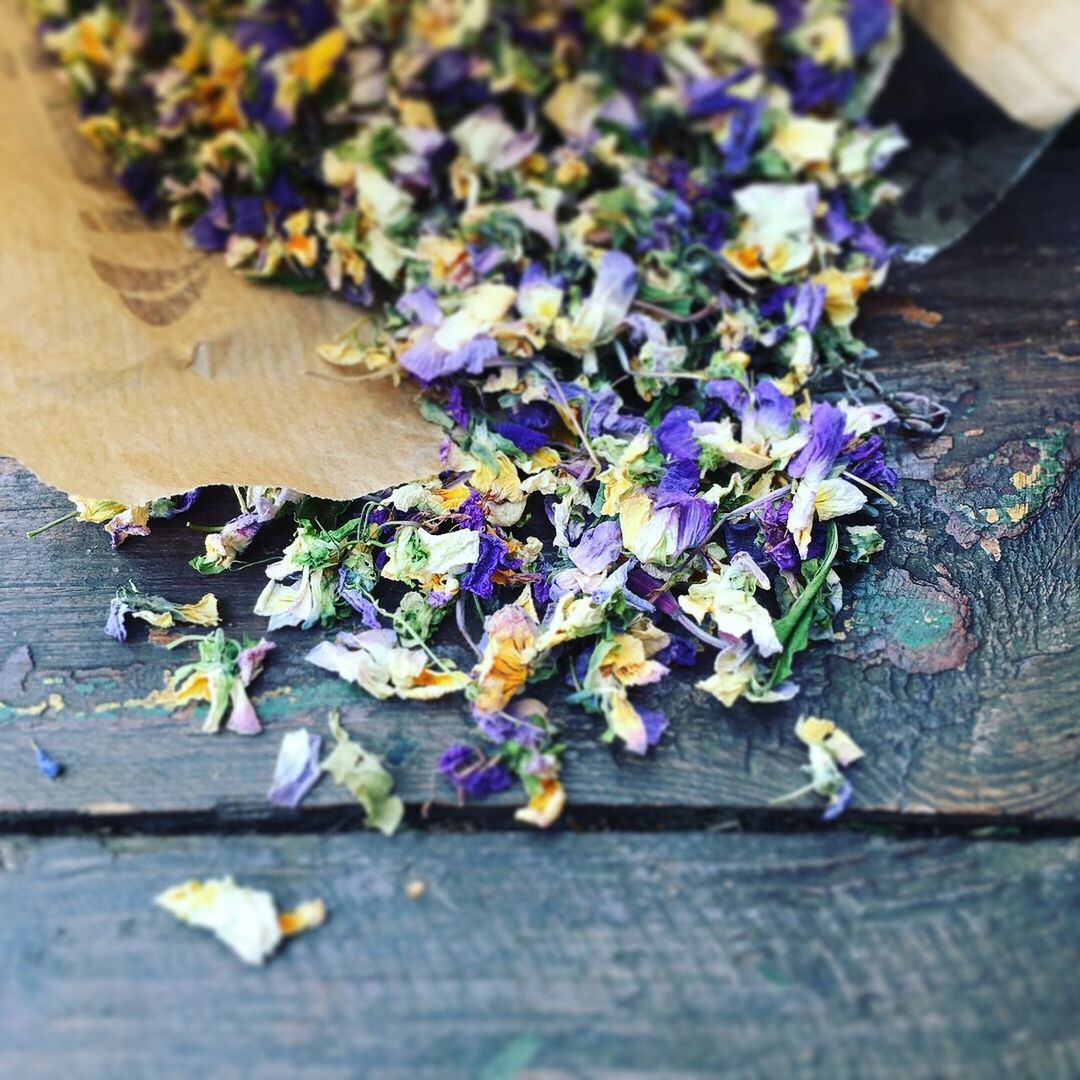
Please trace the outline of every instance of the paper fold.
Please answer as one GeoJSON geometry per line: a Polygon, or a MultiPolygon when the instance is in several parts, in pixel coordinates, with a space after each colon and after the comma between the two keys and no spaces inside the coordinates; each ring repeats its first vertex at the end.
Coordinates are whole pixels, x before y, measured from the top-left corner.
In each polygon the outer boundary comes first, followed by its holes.
{"type": "Polygon", "coordinates": [[[147,223],[111,178],[105,160],[79,135],[68,93],[10,0],[0,0],[0,361],[0,453],[15,456],[46,482],[73,494],[134,504],[208,484],[274,484],[329,498],[347,498],[438,472],[440,431],[420,418],[409,385],[395,388],[386,380],[347,379],[322,367],[313,350],[358,319],[358,309],[331,299],[296,296],[282,288],[252,284],[227,269],[220,256],[191,252],[174,231],[147,223]]]}

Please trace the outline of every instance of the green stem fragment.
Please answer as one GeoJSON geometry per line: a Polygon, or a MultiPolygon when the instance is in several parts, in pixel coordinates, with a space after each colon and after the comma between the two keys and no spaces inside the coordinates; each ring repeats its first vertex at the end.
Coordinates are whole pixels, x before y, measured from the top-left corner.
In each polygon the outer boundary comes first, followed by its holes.
{"type": "Polygon", "coordinates": [[[773,669],[767,687],[771,689],[788,678],[791,674],[794,656],[807,646],[813,618],[813,603],[823,587],[838,550],[838,531],[835,523],[830,523],[829,535],[824,556],[814,576],[786,614],[774,624],[776,635],[784,648],[773,669]]]}
{"type": "Polygon", "coordinates": [[[78,510],[73,510],[41,526],[29,531],[25,534],[28,539],[32,539],[45,532],[51,529],[75,518],[78,514],[78,510]]]}
{"type": "Polygon", "coordinates": [[[800,798],[815,792],[815,787],[813,782],[784,795],[771,799],[768,805],[773,806],[780,805],[800,798]]]}

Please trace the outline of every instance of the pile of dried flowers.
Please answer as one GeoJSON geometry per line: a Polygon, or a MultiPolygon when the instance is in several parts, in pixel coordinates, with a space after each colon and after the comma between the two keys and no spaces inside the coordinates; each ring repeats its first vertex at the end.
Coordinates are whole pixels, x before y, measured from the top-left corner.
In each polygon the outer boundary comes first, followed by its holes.
{"type": "MultiPolygon", "coordinates": [[[[291,514],[297,526],[255,607],[270,626],[328,627],[354,614],[362,625],[315,646],[309,660],[381,698],[431,699],[458,692],[470,699],[478,744],[448,747],[439,767],[463,796],[481,797],[521,781],[529,798],[519,818],[547,826],[564,807],[556,724],[525,690],[558,674],[573,685],[572,702],[606,720],[604,737],[642,755],[661,738],[669,719],[635,693],[707,653],[710,672],[696,684],[724,706],[791,698],[793,657],[813,639],[828,637],[842,597],[836,565],[864,561],[882,545],[867,502],[895,486],[877,430],[894,418],[887,406],[811,398],[811,390],[867,352],[851,330],[860,294],[882,281],[891,252],[866,219],[894,190],[880,173],[904,141],[894,129],[870,127],[863,114],[897,34],[891,0],[605,0],[583,5],[537,0],[490,4],[482,0],[35,1],[39,39],[64,67],[77,94],[83,132],[113,157],[119,180],[144,212],[166,214],[197,248],[219,251],[237,272],[304,291],[329,291],[375,315],[319,351],[326,363],[420,384],[424,415],[446,428],[443,474],[348,504],[317,503],[285,489],[248,488],[238,517],[209,538],[193,566],[205,575],[229,570],[267,520],[291,514]],[[448,614],[476,656],[469,672],[434,651],[432,633],[448,614]]],[[[193,493],[143,507],[77,502],[78,517],[106,523],[114,543],[190,506],[193,493]]],[[[220,640],[187,676],[204,679],[220,640]]],[[[830,777],[822,789],[848,800],[851,788],[830,777]]]]}

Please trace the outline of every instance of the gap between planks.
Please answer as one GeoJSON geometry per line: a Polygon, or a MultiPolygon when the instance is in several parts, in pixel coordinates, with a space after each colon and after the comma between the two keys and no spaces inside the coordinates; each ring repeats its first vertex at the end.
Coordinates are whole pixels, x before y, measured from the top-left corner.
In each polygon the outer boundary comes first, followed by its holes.
{"type": "MultiPolygon", "coordinates": [[[[1073,819],[1031,818],[1020,815],[974,814],[928,815],[852,810],[837,822],[823,823],[820,811],[782,808],[743,809],[673,805],[586,805],[568,810],[560,821],[545,833],[513,820],[513,807],[476,805],[457,808],[439,804],[426,813],[422,806],[406,805],[405,831],[421,834],[517,834],[521,835],[598,834],[681,834],[729,832],[818,836],[876,834],[902,839],[954,837],[978,841],[1080,838],[1080,821],[1073,819]]],[[[0,815],[0,837],[102,837],[320,836],[366,832],[365,815],[361,807],[317,806],[297,811],[270,811],[260,807],[228,805],[193,811],[114,813],[32,812],[0,815]]]]}

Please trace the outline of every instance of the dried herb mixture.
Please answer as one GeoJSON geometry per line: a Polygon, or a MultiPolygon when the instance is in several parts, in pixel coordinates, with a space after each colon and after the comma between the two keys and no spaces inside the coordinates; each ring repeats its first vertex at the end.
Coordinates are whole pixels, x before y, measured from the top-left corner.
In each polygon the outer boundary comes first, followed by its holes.
{"type": "MultiPolygon", "coordinates": [[[[882,544],[871,505],[896,485],[878,432],[895,417],[887,406],[826,395],[831,377],[858,364],[868,350],[851,331],[861,295],[882,281],[892,251],[867,220],[895,191],[881,172],[905,142],[895,129],[871,127],[864,113],[896,40],[896,9],[888,0],[599,1],[595,3],[369,0],[35,1],[39,39],[65,70],[78,98],[81,131],[112,157],[118,179],[145,214],[167,216],[195,248],[218,252],[237,273],[304,292],[329,292],[358,307],[356,328],[319,349],[323,363],[362,377],[414,380],[425,416],[445,428],[444,473],[348,504],[326,504],[274,487],[243,491],[241,514],[208,539],[192,566],[205,575],[229,570],[268,520],[290,514],[297,526],[256,604],[269,628],[354,626],[315,646],[309,659],[379,698],[468,697],[475,726],[473,741],[447,748],[439,768],[464,798],[479,798],[521,782],[528,800],[518,817],[545,827],[563,810],[558,719],[527,693],[550,678],[569,682],[574,705],[604,718],[604,738],[642,755],[661,740],[670,719],[642,695],[676,666],[708,666],[697,685],[722,707],[792,698],[794,657],[814,639],[828,638],[842,598],[838,565],[866,561],[882,544]],[[471,670],[455,665],[432,635],[446,618],[476,655],[471,670]]],[[[106,523],[115,543],[190,505],[193,493],[140,508],[79,501],[78,516],[106,523]]],[[[828,744],[816,735],[815,791],[849,800],[828,744]]],[[[203,656],[189,678],[206,681],[217,660],[203,656]]],[[[228,701],[224,688],[211,707],[216,728],[228,701]]]]}

